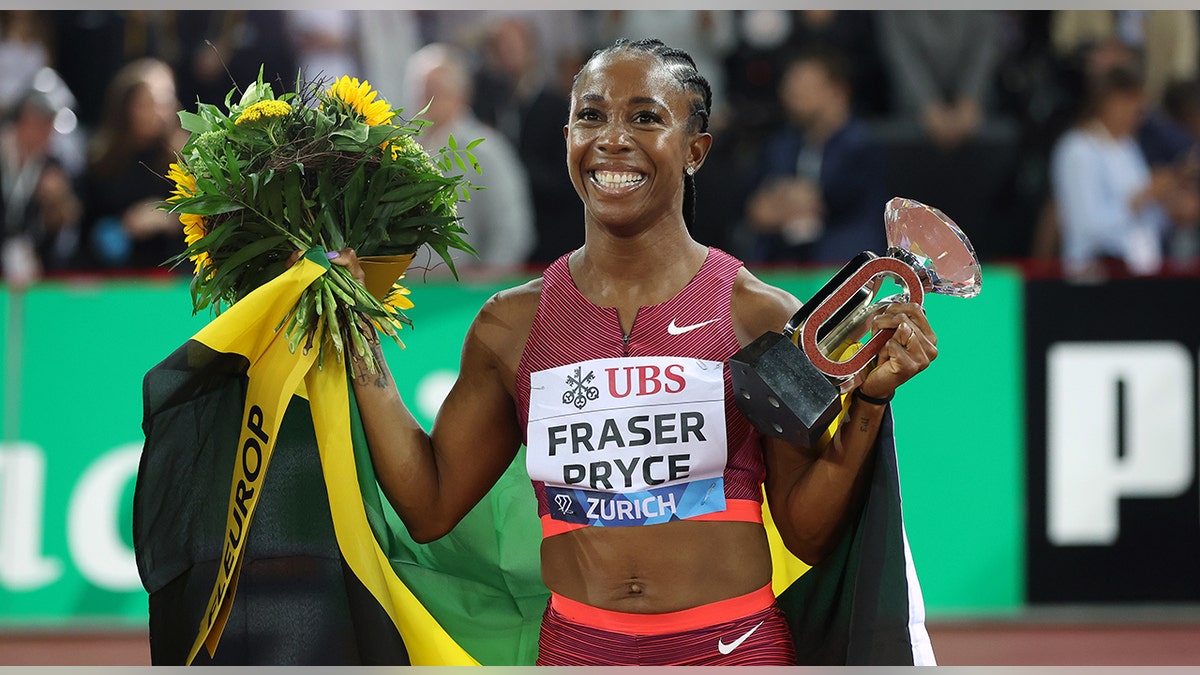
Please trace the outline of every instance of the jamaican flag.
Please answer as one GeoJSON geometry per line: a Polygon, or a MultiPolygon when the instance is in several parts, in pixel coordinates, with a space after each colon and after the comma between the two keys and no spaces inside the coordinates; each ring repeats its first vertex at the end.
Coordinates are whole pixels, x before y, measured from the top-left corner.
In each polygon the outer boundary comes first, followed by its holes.
{"type": "MultiPolygon", "coordinates": [[[[532,490],[519,457],[483,501],[447,536],[429,545],[415,545],[380,494],[346,373],[341,364],[315,363],[316,350],[292,353],[274,329],[305,287],[329,268],[319,250],[236,303],[147,373],[144,382],[144,450],[135,488],[134,543],[141,579],[149,594],[151,656],[154,664],[296,664],[529,665],[536,659],[537,636],[548,593],[541,582],[538,552],[541,534],[532,490]]],[[[792,627],[802,664],[908,664],[932,662],[920,599],[900,518],[899,487],[889,413],[880,436],[869,496],[862,514],[829,559],[810,569],[786,553],[774,535],[775,587],[792,627]]]]}
{"type": "MultiPolygon", "coordinates": [[[[798,662],[804,665],[935,665],[935,659],[924,623],[924,604],[903,525],[893,418],[889,405],[879,432],[866,502],[858,519],[852,523],[831,555],[812,568],[790,554],[783,545],[764,502],[764,518],[772,554],[773,572],[772,586],[789,623],[796,646],[798,662]]],[[[831,433],[844,416],[840,415],[827,433],[831,433]]]]}
{"type": "Polygon", "coordinates": [[[340,364],[316,363],[317,350],[290,352],[284,335],[274,331],[304,288],[329,268],[318,249],[275,279],[244,297],[147,373],[143,383],[145,444],[135,488],[133,532],[139,572],[149,594],[151,655],[155,664],[207,663],[252,664],[456,664],[532,662],[538,627],[548,594],[541,582],[537,559],[538,524],[515,516],[533,497],[531,488],[497,487],[452,534],[429,546],[415,546],[380,497],[344,368],[340,364]]]}

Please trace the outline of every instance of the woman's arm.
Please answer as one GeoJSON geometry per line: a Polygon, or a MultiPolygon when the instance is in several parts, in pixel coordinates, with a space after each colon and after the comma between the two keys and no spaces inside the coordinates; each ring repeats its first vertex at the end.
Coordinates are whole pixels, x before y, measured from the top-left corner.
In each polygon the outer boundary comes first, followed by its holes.
{"type": "MultiPolygon", "coordinates": [[[[871,452],[877,438],[886,406],[868,402],[852,395],[848,412],[829,442],[814,448],[807,448],[773,438],[764,438],[764,452],[767,471],[766,492],[781,538],[791,552],[809,564],[816,564],[832,550],[848,520],[860,508],[872,459],[871,452]]],[[[877,399],[889,399],[898,386],[926,368],[937,355],[936,337],[920,305],[899,302],[890,306],[872,322],[872,332],[893,328],[895,332],[880,351],[876,366],[857,389],[865,396],[877,399]]],[[[800,304],[788,302],[788,296],[755,280],[747,281],[740,298],[744,310],[755,311],[755,320],[748,311],[738,312],[747,318],[745,325],[759,331],[779,330],[800,304]]],[[[735,309],[739,304],[739,296],[735,293],[735,309]]]]}
{"type": "MultiPolygon", "coordinates": [[[[449,532],[488,491],[511,462],[522,443],[511,386],[512,374],[533,317],[524,318],[529,292],[500,293],[485,304],[473,322],[464,341],[459,377],[442,405],[431,432],[427,434],[403,403],[376,339],[371,343],[382,372],[367,372],[360,362],[353,362],[353,385],[379,484],[414,539],[420,543],[434,540],[449,532]]],[[[355,268],[345,251],[333,263],[355,268]]]]}

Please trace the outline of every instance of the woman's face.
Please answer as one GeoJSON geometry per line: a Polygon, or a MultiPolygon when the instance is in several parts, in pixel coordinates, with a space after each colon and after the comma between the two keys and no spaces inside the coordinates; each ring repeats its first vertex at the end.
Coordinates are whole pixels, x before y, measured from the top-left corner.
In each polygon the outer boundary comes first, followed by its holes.
{"type": "Polygon", "coordinates": [[[128,116],[129,130],[132,137],[136,139],[153,138],[157,136],[161,129],[161,118],[153,94],[147,86],[139,86],[132,92],[128,104],[128,116]]]}
{"type": "Polygon", "coordinates": [[[1145,105],[1145,96],[1141,90],[1128,92],[1116,92],[1109,95],[1100,106],[1099,116],[1111,133],[1116,137],[1121,138],[1134,134],[1142,122],[1145,105]]]}
{"type": "Polygon", "coordinates": [[[592,60],[581,74],[572,92],[570,117],[565,128],[568,170],[575,188],[584,204],[586,217],[611,227],[646,229],[663,219],[682,218],[683,175],[688,165],[698,169],[711,144],[711,136],[689,131],[689,116],[694,95],[685,90],[656,56],[633,50],[606,54],[592,60]]]}
{"type": "Polygon", "coordinates": [[[173,80],[168,70],[149,72],[144,81],[131,93],[127,109],[129,132],[135,142],[147,142],[157,138],[171,125],[175,124],[177,119],[175,112],[179,107],[173,80]]]}

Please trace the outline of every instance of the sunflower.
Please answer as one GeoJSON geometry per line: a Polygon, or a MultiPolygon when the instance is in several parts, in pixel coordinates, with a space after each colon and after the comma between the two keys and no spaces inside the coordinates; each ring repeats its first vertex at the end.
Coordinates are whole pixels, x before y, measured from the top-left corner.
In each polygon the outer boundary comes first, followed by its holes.
{"type": "Polygon", "coordinates": [[[170,163],[168,169],[167,178],[174,183],[174,188],[171,193],[171,196],[167,198],[167,202],[173,202],[192,197],[197,194],[196,178],[185,168],[177,163],[170,163]]]}
{"type": "MultiPolygon", "coordinates": [[[[399,284],[398,279],[381,302],[385,312],[383,317],[370,319],[378,330],[391,332],[394,336],[394,331],[400,330],[407,321],[401,310],[413,309],[414,304],[408,297],[410,290],[399,284]],[[385,327],[384,322],[391,325],[385,327]]],[[[395,337],[398,344],[404,346],[402,341],[395,337]]]]}
{"type": "MultiPolygon", "coordinates": [[[[167,176],[176,185],[166,201],[173,202],[195,196],[197,192],[196,178],[184,168],[176,163],[170,163],[167,176]]],[[[207,234],[203,216],[187,213],[180,213],[179,219],[184,228],[185,245],[189,247],[207,234]]],[[[209,253],[202,251],[190,258],[195,264],[195,270],[197,274],[207,269],[212,274],[212,262],[209,253]]]]}
{"type": "Polygon", "coordinates": [[[269,119],[282,117],[291,112],[292,108],[287,102],[273,99],[268,99],[256,103],[246,108],[235,120],[235,125],[269,119]]]}
{"type": "MultiPolygon", "coordinates": [[[[218,313],[279,273],[284,258],[296,250],[354,248],[362,257],[403,258],[428,245],[454,271],[450,250],[475,253],[464,237],[455,206],[472,186],[463,175],[445,175],[451,165],[476,166],[472,146],[444,147],[431,156],[415,138],[429,122],[405,119],[367,81],[347,75],[320,83],[297,79],[296,88],[277,97],[260,70],[259,78],[243,90],[239,103],[232,103],[236,88],[227,95],[224,107],[198,102],[195,112],[181,111],[181,126],[191,133],[165,177],[174,190],[158,207],[181,219],[185,248],[168,261],[174,265],[195,264],[192,292],[193,310],[212,308],[218,313]]],[[[407,290],[393,281],[400,271],[369,289],[336,265],[306,288],[284,327],[290,349],[319,346],[322,355],[331,348],[340,360],[347,349],[365,359],[370,370],[378,370],[362,329],[364,319],[375,322],[378,333],[396,339],[400,328],[413,325],[404,312],[413,306],[407,290]]]]}
{"type": "Polygon", "coordinates": [[[389,292],[387,296],[383,299],[383,303],[390,313],[396,314],[398,310],[403,310],[412,309],[414,306],[413,302],[407,297],[411,292],[408,288],[396,283],[389,292]]]}
{"type": "Polygon", "coordinates": [[[389,123],[395,114],[386,100],[378,98],[378,91],[372,90],[368,81],[364,80],[360,83],[358,79],[344,75],[331,86],[325,93],[341,102],[358,114],[364,117],[364,121],[369,127],[389,123]]]}
{"type": "MultiPolygon", "coordinates": [[[[180,221],[184,225],[185,245],[190,246],[204,237],[207,233],[202,216],[191,214],[180,214],[180,221]]],[[[190,257],[195,264],[195,273],[199,275],[206,270],[209,275],[215,272],[211,258],[207,252],[201,251],[190,257]]]]}

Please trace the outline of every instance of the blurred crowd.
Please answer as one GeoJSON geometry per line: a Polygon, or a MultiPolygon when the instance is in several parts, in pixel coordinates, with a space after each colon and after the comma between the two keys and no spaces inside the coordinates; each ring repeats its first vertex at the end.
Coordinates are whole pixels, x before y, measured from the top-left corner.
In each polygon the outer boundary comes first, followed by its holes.
{"type": "Polygon", "coordinates": [[[471,275],[537,268],[583,243],[581,208],[566,171],[563,132],[572,78],[593,50],[620,37],[658,37],[689,52],[713,87],[712,152],[698,175],[695,237],[760,265],[840,264],[863,250],[884,251],[882,209],[889,196],[906,196],[939,207],[960,224],[983,260],[1046,261],[1074,278],[1194,270],[1200,259],[1200,12],[1187,10],[905,11],[766,10],[616,11],[251,10],[11,10],[0,12],[0,166],[4,280],[19,285],[47,276],[79,274],[188,274],[190,265],[169,270],[163,262],[184,250],[179,221],[158,207],[170,192],[166,169],[186,139],[176,113],[200,102],[222,104],[231,88],[252,82],[261,68],[278,92],[291,87],[299,70],[308,78],[352,75],[366,80],[393,104],[414,112],[433,100],[424,116],[435,123],[421,141],[436,150],[449,138],[487,138],[476,150],[484,172],[471,181],[483,187],[461,211],[479,258],[460,263],[471,275]]]}

